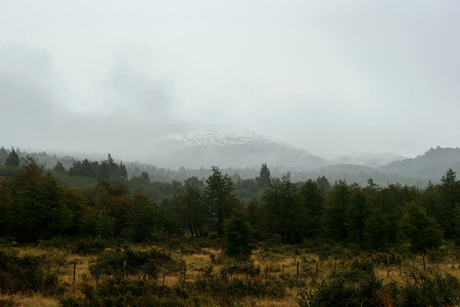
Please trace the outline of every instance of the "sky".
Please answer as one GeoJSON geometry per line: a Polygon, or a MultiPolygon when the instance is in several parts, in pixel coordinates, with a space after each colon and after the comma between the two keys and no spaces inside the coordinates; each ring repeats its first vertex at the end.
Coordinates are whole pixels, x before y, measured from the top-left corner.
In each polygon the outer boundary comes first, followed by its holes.
{"type": "Polygon", "coordinates": [[[0,0],[0,146],[50,150],[72,150],[105,152],[103,139],[132,130],[142,135],[145,141],[161,123],[178,123],[187,122],[234,125],[267,135],[306,150],[315,155],[331,159],[339,155],[357,152],[391,152],[413,158],[433,147],[459,147],[460,143],[460,1],[327,1],[273,1],[269,0],[187,1],[116,1],[0,0]]]}

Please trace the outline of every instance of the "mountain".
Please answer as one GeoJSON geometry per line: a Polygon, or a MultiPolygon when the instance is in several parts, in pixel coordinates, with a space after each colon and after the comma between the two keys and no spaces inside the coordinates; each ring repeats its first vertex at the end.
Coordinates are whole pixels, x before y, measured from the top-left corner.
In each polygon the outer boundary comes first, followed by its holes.
{"type": "Polygon", "coordinates": [[[259,167],[263,162],[272,165],[283,165],[287,167],[306,169],[305,170],[318,168],[327,164],[326,160],[315,156],[306,151],[258,133],[232,126],[190,126],[187,130],[165,133],[152,141],[152,146],[156,149],[154,155],[148,159],[154,164],[173,168],[184,167],[192,168],[209,167],[213,165],[224,167],[238,167],[242,168],[254,166],[259,167]]]}
{"type": "Polygon", "coordinates": [[[435,149],[432,148],[423,154],[411,159],[407,159],[391,163],[377,168],[379,172],[390,174],[400,174],[398,175],[427,179],[433,179],[437,181],[444,175],[446,171],[450,168],[458,173],[460,172],[460,148],[440,148],[439,146],[435,149]]]}
{"type": "Polygon", "coordinates": [[[344,164],[359,165],[366,166],[374,168],[391,163],[397,161],[406,159],[406,157],[393,153],[387,152],[383,153],[358,152],[347,155],[343,155],[338,157],[331,161],[332,164],[344,164]]]}

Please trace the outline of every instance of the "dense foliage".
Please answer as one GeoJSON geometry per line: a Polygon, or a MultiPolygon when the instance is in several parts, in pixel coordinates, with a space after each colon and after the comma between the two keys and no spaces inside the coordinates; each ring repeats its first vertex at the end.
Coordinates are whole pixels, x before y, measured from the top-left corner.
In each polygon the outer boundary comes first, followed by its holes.
{"type": "Polygon", "coordinates": [[[25,156],[18,167],[16,152],[2,150],[3,162],[0,166],[0,231],[4,238],[21,242],[32,242],[60,237],[78,240],[83,238],[135,242],[162,240],[186,234],[196,237],[225,238],[229,254],[247,254],[255,241],[278,240],[287,244],[307,242],[324,242],[351,246],[369,250],[385,249],[396,246],[409,246],[413,251],[425,253],[431,248],[436,248],[444,240],[460,244],[460,184],[455,172],[449,168],[438,185],[429,184],[425,189],[397,184],[389,184],[384,187],[378,185],[370,178],[365,186],[340,180],[331,184],[323,177],[302,182],[293,182],[289,172],[280,178],[270,177],[270,171],[266,164],[262,164],[259,176],[244,180],[230,177],[217,167],[212,167],[212,173],[206,178],[189,177],[184,183],[173,181],[169,183],[151,180],[147,171],[128,179],[125,166],[121,163],[116,164],[110,154],[103,162],[73,161],[69,169],[59,162],[52,170],[45,171],[45,167],[37,158],[25,156]]]}

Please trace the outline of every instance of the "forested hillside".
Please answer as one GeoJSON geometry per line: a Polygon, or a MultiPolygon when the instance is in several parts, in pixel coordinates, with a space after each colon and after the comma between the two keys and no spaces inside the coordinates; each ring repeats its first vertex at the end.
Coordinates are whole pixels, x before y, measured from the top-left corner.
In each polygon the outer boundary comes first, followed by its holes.
{"type": "Polygon", "coordinates": [[[103,162],[74,161],[68,169],[59,161],[50,171],[36,158],[29,156],[24,157],[21,162],[16,152],[11,150],[0,166],[0,232],[5,239],[26,242],[51,239],[57,237],[74,238],[99,237],[105,240],[153,241],[172,236],[190,235],[196,237],[225,237],[225,223],[235,215],[250,226],[253,241],[261,241],[274,239],[287,244],[307,242],[327,242],[334,244],[351,245],[370,250],[383,249],[409,243],[412,248],[422,251],[441,244],[443,239],[460,244],[460,183],[453,170],[446,170],[438,185],[429,185],[423,188],[398,184],[377,185],[370,175],[366,185],[340,180],[331,183],[324,177],[318,177],[314,180],[294,181],[289,172],[281,177],[273,176],[267,165],[263,164],[258,175],[250,179],[236,179],[223,172],[217,167],[212,167],[212,173],[203,180],[195,176],[188,177],[185,181],[160,182],[151,179],[148,171],[129,178],[124,163],[115,163],[110,154],[103,162]]]}

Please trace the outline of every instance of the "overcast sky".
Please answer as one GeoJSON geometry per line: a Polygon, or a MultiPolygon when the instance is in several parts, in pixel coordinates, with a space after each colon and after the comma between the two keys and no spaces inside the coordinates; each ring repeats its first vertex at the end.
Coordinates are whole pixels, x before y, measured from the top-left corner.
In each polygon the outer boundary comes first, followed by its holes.
{"type": "MultiPolygon", "coordinates": [[[[460,1],[268,1],[188,1],[124,1],[0,0],[0,146],[49,149],[70,149],[75,131],[91,134],[95,129],[103,129],[107,135],[121,131],[128,127],[149,135],[148,123],[166,121],[188,121],[235,125],[268,135],[307,150],[313,154],[327,158],[358,151],[375,152],[393,152],[410,157],[422,154],[431,147],[460,147],[460,1]]],[[[98,152],[97,146],[82,142],[79,148],[98,152]]]]}

